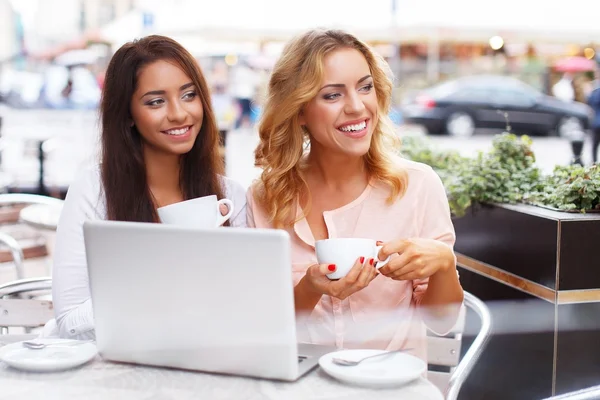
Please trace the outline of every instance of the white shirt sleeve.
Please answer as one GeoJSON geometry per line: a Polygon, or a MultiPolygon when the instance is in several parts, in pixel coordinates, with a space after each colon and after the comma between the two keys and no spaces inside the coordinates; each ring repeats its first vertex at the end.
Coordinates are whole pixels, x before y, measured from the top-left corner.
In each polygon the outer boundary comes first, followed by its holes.
{"type": "Polygon", "coordinates": [[[247,227],[246,214],[247,210],[246,191],[238,182],[226,177],[223,177],[226,198],[232,201],[234,205],[234,212],[230,220],[230,227],[247,227]]]}
{"type": "Polygon", "coordinates": [[[100,195],[100,175],[97,167],[84,170],[70,186],[65,201],[57,229],[54,257],[53,274],[53,297],[55,317],[59,336],[65,338],[88,339],[95,339],[92,306],[90,295],[89,282],[83,232],[83,225],[86,220],[105,219],[105,212],[104,201],[100,195]]]}

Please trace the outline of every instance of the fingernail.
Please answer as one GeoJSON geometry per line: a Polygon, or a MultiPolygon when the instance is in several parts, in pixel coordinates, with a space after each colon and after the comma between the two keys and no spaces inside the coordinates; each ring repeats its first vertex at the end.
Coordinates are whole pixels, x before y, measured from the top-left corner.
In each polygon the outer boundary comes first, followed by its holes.
{"type": "Polygon", "coordinates": [[[381,241],[376,241],[376,245],[380,245],[384,243],[381,241]]]}
{"type": "Polygon", "coordinates": [[[373,265],[374,261],[374,259],[370,259],[369,261],[370,265],[373,265]]]}
{"type": "Polygon", "coordinates": [[[334,271],[336,270],[336,266],[335,264],[332,264],[328,265],[328,270],[333,272],[334,271]]]}
{"type": "Polygon", "coordinates": [[[360,259],[359,258],[361,264],[364,263],[364,257],[361,256],[360,259]]]}

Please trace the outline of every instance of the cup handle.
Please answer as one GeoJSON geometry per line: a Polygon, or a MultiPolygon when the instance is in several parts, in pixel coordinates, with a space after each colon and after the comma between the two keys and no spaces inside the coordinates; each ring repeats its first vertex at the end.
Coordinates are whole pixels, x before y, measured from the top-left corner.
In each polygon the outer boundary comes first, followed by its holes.
{"type": "Polygon", "coordinates": [[[391,256],[388,256],[385,260],[381,261],[378,258],[379,251],[381,250],[383,246],[376,246],[375,251],[374,258],[377,262],[376,270],[386,265],[390,260],[391,256]]]}
{"type": "Polygon", "coordinates": [[[228,199],[222,199],[217,202],[217,226],[221,226],[222,225],[232,216],[234,209],[234,205],[232,201],[228,199]],[[228,213],[225,215],[221,215],[220,209],[219,208],[222,204],[226,205],[228,208],[228,213]]]}

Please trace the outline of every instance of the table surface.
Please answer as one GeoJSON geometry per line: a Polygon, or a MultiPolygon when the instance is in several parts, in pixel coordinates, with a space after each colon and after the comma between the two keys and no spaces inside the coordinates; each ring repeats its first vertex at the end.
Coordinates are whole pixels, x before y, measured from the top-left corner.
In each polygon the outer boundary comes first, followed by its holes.
{"type": "Polygon", "coordinates": [[[19,213],[20,220],[27,224],[37,228],[51,230],[56,230],[62,209],[62,205],[33,204],[23,208],[19,213]]]}
{"type": "Polygon", "coordinates": [[[98,358],[79,368],[67,371],[48,373],[31,373],[15,370],[0,362],[0,400],[43,399],[87,399],[134,400],[175,399],[179,400],[194,399],[230,399],[271,400],[275,399],[296,400],[318,399],[323,400],[409,399],[414,400],[443,400],[442,393],[430,382],[423,377],[399,388],[387,389],[372,389],[349,386],[335,380],[327,375],[318,367],[297,381],[292,383],[206,373],[106,362],[98,358]]]}

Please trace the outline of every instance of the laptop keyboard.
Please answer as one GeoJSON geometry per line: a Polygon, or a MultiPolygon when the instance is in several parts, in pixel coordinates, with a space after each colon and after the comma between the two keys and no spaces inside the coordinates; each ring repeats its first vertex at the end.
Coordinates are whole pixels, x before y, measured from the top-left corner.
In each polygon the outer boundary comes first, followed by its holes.
{"type": "Polygon", "coordinates": [[[305,356],[298,356],[298,363],[302,363],[303,361],[307,359],[307,357],[305,356]]]}

